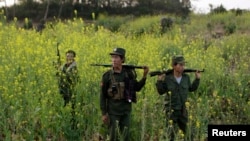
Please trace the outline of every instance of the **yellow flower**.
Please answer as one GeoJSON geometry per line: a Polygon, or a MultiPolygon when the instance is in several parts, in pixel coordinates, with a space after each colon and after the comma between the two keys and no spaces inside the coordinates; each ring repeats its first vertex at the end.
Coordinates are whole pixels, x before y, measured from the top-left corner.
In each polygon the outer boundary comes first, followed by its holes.
{"type": "Polygon", "coordinates": [[[189,102],[185,102],[185,105],[188,109],[190,107],[190,103],[189,102]]]}
{"type": "Polygon", "coordinates": [[[178,134],[179,134],[181,138],[184,138],[184,134],[182,130],[178,130],[178,134]]]}
{"type": "Polygon", "coordinates": [[[216,97],[218,93],[216,90],[215,91],[214,90],[212,94],[214,98],[215,97],[216,97]]]}
{"type": "Polygon", "coordinates": [[[189,118],[191,121],[193,119],[192,115],[190,115],[189,118]]]}
{"type": "Polygon", "coordinates": [[[198,102],[201,102],[203,100],[200,98],[198,98],[198,102]]]}
{"type": "Polygon", "coordinates": [[[14,22],[17,22],[17,17],[14,17],[14,22]]]}
{"type": "Polygon", "coordinates": [[[169,121],[169,125],[173,125],[173,120],[169,120],[168,123],[169,121]]]}
{"type": "Polygon", "coordinates": [[[95,14],[96,13],[92,12],[92,19],[95,20],[95,14]]]}
{"type": "Polygon", "coordinates": [[[171,95],[172,94],[171,91],[168,91],[168,94],[171,95]]]}
{"type": "Polygon", "coordinates": [[[200,126],[200,122],[198,121],[196,121],[196,127],[199,128],[200,126]]]}

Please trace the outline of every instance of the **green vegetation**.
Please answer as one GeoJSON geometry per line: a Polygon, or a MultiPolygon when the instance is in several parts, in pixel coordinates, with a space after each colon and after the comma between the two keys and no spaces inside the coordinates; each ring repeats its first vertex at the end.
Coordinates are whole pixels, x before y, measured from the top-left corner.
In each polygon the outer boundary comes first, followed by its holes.
{"type": "MultiPolygon", "coordinates": [[[[100,18],[90,23],[77,17],[71,20],[57,20],[46,23],[46,28],[39,32],[32,28],[28,30],[18,26],[17,19],[12,22],[7,22],[1,11],[0,18],[0,55],[0,140],[74,140],[95,140],[98,136],[107,137],[107,131],[101,120],[101,115],[99,107],[99,96],[101,76],[107,68],[90,67],[90,63],[110,63],[109,53],[116,46],[124,47],[127,51],[126,63],[136,65],[148,65],[152,71],[170,67],[169,58],[175,54],[183,54],[187,61],[187,68],[206,69],[202,75],[201,84],[198,90],[190,94],[187,104],[189,112],[189,129],[193,130],[196,140],[203,140],[206,135],[207,124],[211,123],[228,124],[250,124],[250,67],[249,62],[250,46],[250,13],[245,12],[239,16],[229,12],[220,14],[202,15],[191,15],[187,20],[171,15],[145,16],[137,18],[129,17],[110,17],[100,18]],[[57,42],[62,55],[69,49],[75,50],[77,54],[76,58],[79,68],[81,82],[77,87],[77,94],[76,119],[78,123],[76,130],[70,130],[71,109],[70,105],[63,109],[63,100],[57,90],[57,83],[53,61],[57,61],[56,50],[57,42]],[[161,33],[160,21],[162,17],[169,17],[173,19],[173,26],[165,34],[161,33]]],[[[162,140],[166,130],[163,108],[163,97],[158,95],[155,87],[156,77],[148,77],[145,87],[138,95],[138,103],[133,105],[131,132],[131,140],[136,141],[162,140]]],[[[139,79],[142,74],[142,70],[137,70],[139,79]]],[[[182,138],[181,132],[177,138],[182,138]]],[[[193,73],[190,78],[194,78],[193,73]]]]}

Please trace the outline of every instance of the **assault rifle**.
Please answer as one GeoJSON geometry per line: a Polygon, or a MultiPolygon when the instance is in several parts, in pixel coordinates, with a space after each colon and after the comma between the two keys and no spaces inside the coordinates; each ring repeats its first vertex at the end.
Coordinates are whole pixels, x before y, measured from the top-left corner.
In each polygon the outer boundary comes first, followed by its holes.
{"type": "Polygon", "coordinates": [[[57,52],[58,60],[57,61],[58,65],[61,65],[61,60],[59,48],[59,43],[57,43],[57,52]]]}
{"type": "MultiPolygon", "coordinates": [[[[123,68],[132,69],[144,69],[144,66],[138,66],[126,64],[123,64],[122,66],[123,68]]],[[[112,65],[110,64],[89,64],[92,66],[99,66],[108,67],[112,67],[112,65]]]]}
{"type": "Polygon", "coordinates": [[[53,61],[53,65],[54,65],[56,69],[61,66],[61,58],[59,48],[59,44],[58,42],[56,47],[58,48],[56,48],[57,52],[57,62],[53,61]]]}
{"type": "MultiPolygon", "coordinates": [[[[169,70],[159,71],[155,71],[149,72],[149,75],[152,77],[158,75],[165,74],[163,73],[168,74],[169,74],[173,72],[173,69],[167,69],[169,70]]],[[[206,70],[202,69],[204,70],[190,69],[184,69],[183,73],[198,72],[196,71],[200,72],[204,72],[206,70]]]]}

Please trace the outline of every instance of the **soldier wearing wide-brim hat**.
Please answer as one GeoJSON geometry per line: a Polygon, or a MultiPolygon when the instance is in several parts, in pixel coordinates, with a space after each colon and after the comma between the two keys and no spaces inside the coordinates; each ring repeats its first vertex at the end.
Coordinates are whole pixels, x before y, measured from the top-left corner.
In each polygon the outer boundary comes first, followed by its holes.
{"type": "Polygon", "coordinates": [[[110,140],[113,141],[120,140],[117,130],[118,128],[120,133],[123,133],[123,137],[124,141],[128,141],[129,137],[130,117],[132,109],[132,103],[136,103],[136,92],[140,91],[144,87],[146,80],[147,74],[149,70],[147,66],[144,67],[143,77],[138,82],[136,78],[135,70],[125,68],[121,65],[125,62],[126,49],[118,47],[113,50],[110,54],[112,62],[112,68],[103,74],[102,78],[100,98],[100,106],[102,114],[102,120],[104,123],[109,125],[110,140]],[[118,126],[116,125],[118,120],[118,126]]]}
{"type": "MultiPolygon", "coordinates": [[[[172,63],[173,73],[159,75],[158,78],[156,85],[157,90],[160,95],[166,94],[165,95],[165,100],[166,122],[168,128],[169,126],[169,121],[173,121],[172,125],[173,129],[174,130],[170,130],[170,140],[173,141],[175,137],[173,132],[177,131],[177,127],[179,127],[183,132],[186,135],[187,124],[188,120],[187,110],[185,104],[186,103],[189,92],[192,92],[198,89],[199,84],[200,80],[200,73],[197,71],[195,74],[195,78],[191,84],[190,78],[188,74],[183,73],[185,66],[185,62],[186,64],[185,58],[181,55],[176,55],[172,57],[172,63]]],[[[188,137],[186,136],[184,137],[188,140],[191,140],[186,138],[188,137]]]]}

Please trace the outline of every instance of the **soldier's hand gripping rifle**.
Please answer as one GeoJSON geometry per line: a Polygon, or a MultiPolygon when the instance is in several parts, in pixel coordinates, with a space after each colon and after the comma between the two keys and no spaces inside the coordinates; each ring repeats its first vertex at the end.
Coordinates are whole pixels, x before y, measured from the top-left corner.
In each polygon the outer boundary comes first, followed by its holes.
{"type": "MultiPolygon", "coordinates": [[[[155,71],[149,72],[149,75],[152,77],[158,75],[165,74],[163,73],[168,74],[169,74],[173,72],[173,69],[167,69],[169,70],[159,71],[155,71]]],[[[205,70],[204,69],[200,70],[194,69],[184,69],[183,73],[198,72],[196,71],[200,72],[204,72],[205,70]]]]}
{"type": "MultiPolygon", "coordinates": [[[[132,69],[143,69],[146,67],[142,66],[137,66],[133,65],[123,64],[122,66],[123,68],[132,69]]],[[[112,67],[112,65],[110,64],[89,64],[92,66],[99,66],[108,67],[112,67]]]]}

